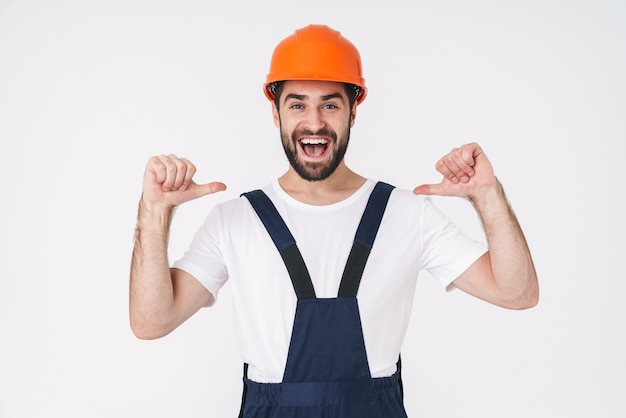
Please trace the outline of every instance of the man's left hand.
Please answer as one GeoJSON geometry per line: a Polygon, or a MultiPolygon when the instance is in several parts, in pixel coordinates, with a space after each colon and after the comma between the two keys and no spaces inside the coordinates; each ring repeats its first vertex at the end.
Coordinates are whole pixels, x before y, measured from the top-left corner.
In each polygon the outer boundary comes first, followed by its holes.
{"type": "Polygon", "coordinates": [[[437,162],[436,168],[443,176],[442,182],[435,184],[422,184],[414,189],[414,194],[449,196],[466,197],[474,200],[482,193],[498,185],[492,166],[481,147],[476,143],[469,143],[455,148],[437,162]]]}

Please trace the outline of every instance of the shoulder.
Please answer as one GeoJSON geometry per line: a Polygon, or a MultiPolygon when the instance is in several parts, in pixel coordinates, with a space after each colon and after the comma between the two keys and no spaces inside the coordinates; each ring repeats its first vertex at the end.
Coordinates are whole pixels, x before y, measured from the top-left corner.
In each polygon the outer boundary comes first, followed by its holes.
{"type": "Polygon", "coordinates": [[[242,212],[249,213],[252,209],[250,202],[245,196],[246,193],[261,191],[270,197],[271,200],[274,200],[273,193],[274,195],[272,184],[271,184],[258,188],[245,191],[238,196],[221,202],[216,205],[213,210],[214,212],[218,212],[224,215],[236,215],[242,212]]]}
{"type": "Polygon", "coordinates": [[[391,193],[385,212],[385,218],[386,222],[398,225],[402,228],[406,228],[407,233],[412,228],[416,228],[421,231],[440,228],[451,223],[449,218],[436,205],[431,196],[414,194],[412,190],[396,187],[391,193]]]}
{"type": "Polygon", "coordinates": [[[242,195],[216,204],[212,211],[214,215],[215,214],[221,216],[236,215],[239,213],[247,211],[251,207],[247,199],[242,195]]]}
{"type": "Polygon", "coordinates": [[[417,195],[410,190],[398,187],[394,187],[391,193],[388,204],[388,210],[403,211],[408,211],[413,214],[421,212],[426,205],[433,204],[429,196],[417,195]]]}
{"type": "Polygon", "coordinates": [[[213,234],[219,231],[225,233],[236,225],[245,224],[254,219],[254,212],[248,200],[242,195],[223,201],[215,204],[205,217],[202,228],[205,232],[213,234]]]}

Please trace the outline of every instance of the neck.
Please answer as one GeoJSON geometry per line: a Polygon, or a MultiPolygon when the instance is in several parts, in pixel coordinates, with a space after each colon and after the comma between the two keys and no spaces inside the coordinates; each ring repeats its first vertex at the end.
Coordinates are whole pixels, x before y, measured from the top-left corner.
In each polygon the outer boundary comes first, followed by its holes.
{"type": "Polygon", "coordinates": [[[296,173],[294,169],[290,166],[288,171],[278,179],[281,188],[293,198],[304,203],[314,205],[330,205],[344,200],[350,196],[360,188],[365,183],[366,179],[351,170],[342,162],[331,176],[321,181],[311,181],[305,180],[296,173]]]}

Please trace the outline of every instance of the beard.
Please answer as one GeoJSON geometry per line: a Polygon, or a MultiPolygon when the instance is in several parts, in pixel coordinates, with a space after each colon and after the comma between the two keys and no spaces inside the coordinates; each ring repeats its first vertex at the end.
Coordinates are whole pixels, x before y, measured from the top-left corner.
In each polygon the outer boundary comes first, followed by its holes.
{"type": "Polygon", "coordinates": [[[350,136],[350,128],[348,127],[339,140],[337,134],[333,131],[322,129],[316,132],[312,132],[307,130],[296,130],[290,135],[281,128],[281,138],[284,151],[288,159],[290,164],[301,178],[308,181],[321,181],[326,179],[333,174],[343,159],[347,150],[350,136]],[[324,162],[311,162],[303,161],[299,158],[297,150],[298,144],[298,138],[302,136],[322,136],[332,138],[330,153],[330,158],[324,162]]]}

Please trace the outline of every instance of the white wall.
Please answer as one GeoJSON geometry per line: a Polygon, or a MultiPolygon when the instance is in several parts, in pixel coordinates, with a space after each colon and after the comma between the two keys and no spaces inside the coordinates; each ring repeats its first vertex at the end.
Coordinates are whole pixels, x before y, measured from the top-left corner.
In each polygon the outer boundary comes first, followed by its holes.
{"type": "MultiPolygon", "coordinates": [[[[171,257],[180,256],[208,210],[217,202],[262,185],[282,173],[286,165],[261,87],[275,43],[307,23],[325,23],[339,30],[361,49],[370,95],[360,108],[347,163],[362,173],[408,188],[438,179],[433,162],[455,145],[470,141],[480,141],[494,165],[526,232],[540,276],[542,295],[539,307],[519,313],[498,309],[458,292],[445,293],[428,275],[420,279],[412,323],[403,352],[409,416],[438,417],[626,417],[625,267],[624,166],[626,151],[626,4],[623,0],[429,1],[230,1],[155,1],[1,0],[0,7],[0,175],[2,182],[0,275],[0,417],[233,417],[239,408],[241,366],[236,349],[228,285],[214,308],[204,310],[163,340],[145,342],[133,338],[127,320],[128,275],[135,216],[145,161],[153,154],[174,152],[191,158],[199,167],[198,181],[220,180],[229,184],[228,192],[189,203],[178,210],[171,238],[171,257]]],[[[473,211],[461,200],[440,198],[436,202],[471,234],[481,236],[473,211]]]]}

